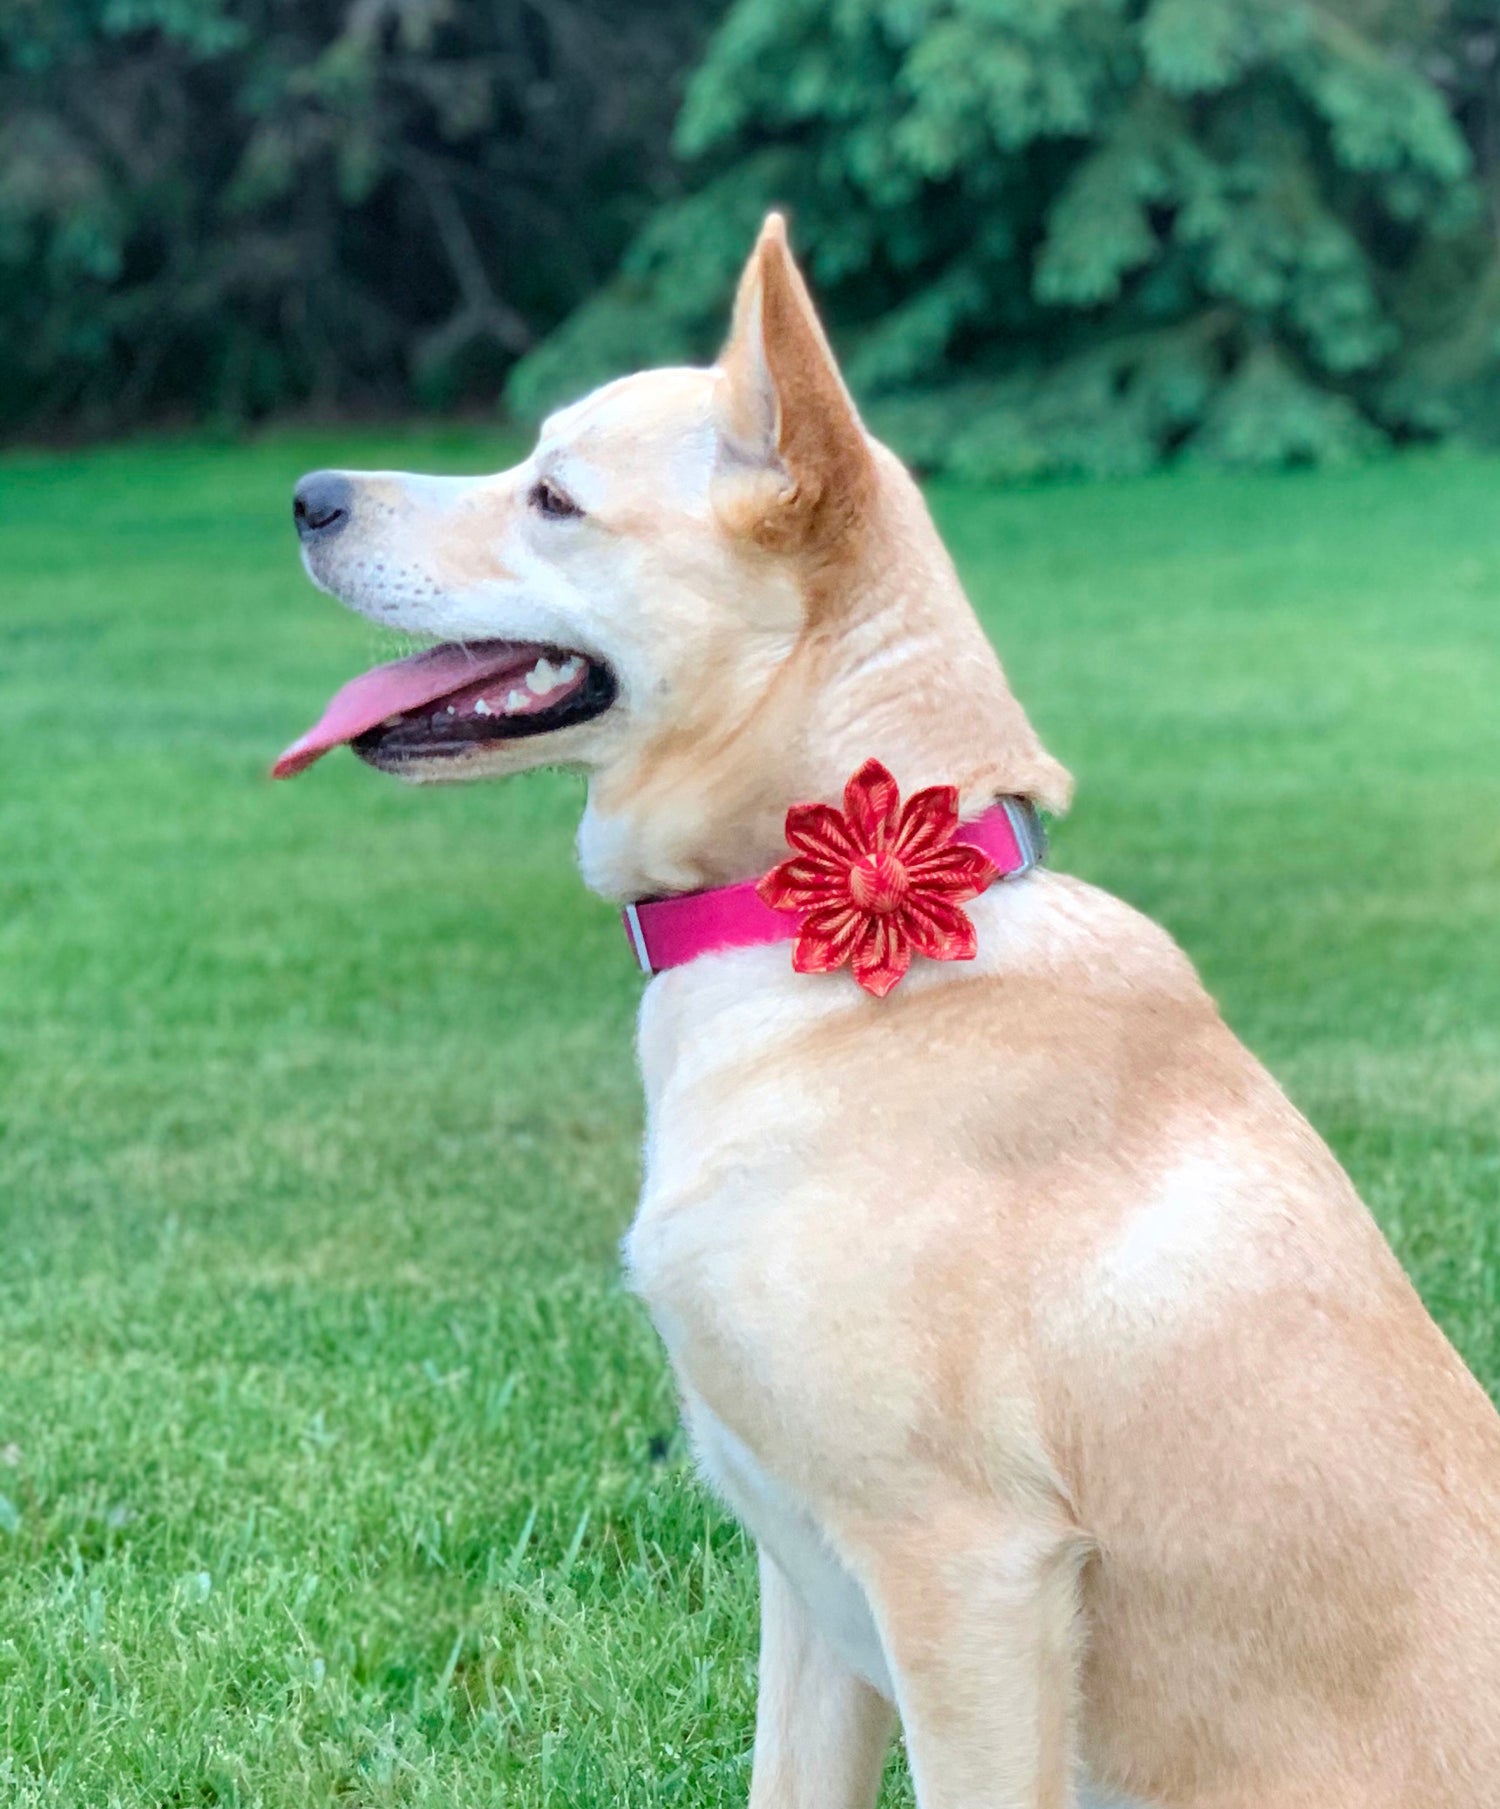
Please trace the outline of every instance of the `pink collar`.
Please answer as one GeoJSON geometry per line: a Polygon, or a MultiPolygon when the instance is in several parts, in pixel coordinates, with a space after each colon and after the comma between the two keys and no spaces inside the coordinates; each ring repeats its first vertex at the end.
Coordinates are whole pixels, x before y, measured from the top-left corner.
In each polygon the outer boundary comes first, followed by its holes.
{"type": "MultiPolygon", "coordinates": [[[[705,954],[796,939],[802,927],[802,915],[769,906],[758,891],[766,882],[762,879],[686,894],[643,901],[625,906],[621,917],[637,961],[647,975],[685,964],[705,954]]],[[[995,880],[1021,876],[1038,864],[1045,851],[1045,835],[1035,809],[1026,799],[1006,798],[976,819],[959,825],[957,833],[964,845],[981,850],[996,867],[995,880]]]]}

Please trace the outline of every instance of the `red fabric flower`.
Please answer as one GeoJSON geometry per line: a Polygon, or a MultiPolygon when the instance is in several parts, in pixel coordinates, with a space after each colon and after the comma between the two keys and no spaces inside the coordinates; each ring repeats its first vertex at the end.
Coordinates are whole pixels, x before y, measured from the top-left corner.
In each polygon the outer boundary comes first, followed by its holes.
{"type": "Polygon", "coordinates": [[[786,813],[786,839],[796,853],[758,881],[757,894],[774,910],[805,913],[794,946],[793,967],[799,973],[832,972],[850,961],[857,984],[876,997],[884,997],[907,972],[914,951],[935,960],[973,960],[978,947],[973,923],[960,906],[983,892],[998,876],[998,867],[979,849],[953,840],[959,826],[956,787],[936,786],[918,791],[902,806],[895,778],[873,758],[865,763],[845,786],[843,813],[828,804],[797,804],[786,813]]]}

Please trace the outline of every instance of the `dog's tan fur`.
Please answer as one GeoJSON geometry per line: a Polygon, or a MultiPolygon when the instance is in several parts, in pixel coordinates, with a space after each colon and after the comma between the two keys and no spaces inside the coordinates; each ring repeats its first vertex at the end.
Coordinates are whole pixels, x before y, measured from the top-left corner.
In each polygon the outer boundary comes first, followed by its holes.
{"type": "MultiPolygon", "coordinates": [[[[991,891],[973,906],[982,952],[973,966],[921,966],[883,1003],[861,996],[847,976],[795,977],[783,945],[708,957],[650,982],[639,1047],[649,1107],[646,1176],[628,1261],[668,1345],[704,1467],[761,1542],[763,1632],[754,1809],[870,1809],[898,1711],[922,1809],[1048,1808],[1073,1802],[1079,1775],[1166,1809],[1453,1809],[1500,1801],[1500,1420],[1424,1310],[1329,1151],[1225,1026],[1185,958],[1160,929],[1092,887],[1045,872],[991,891]]],[[[827,797],[871,754],[911,787],[953,781],[969,814],[1011,792],[1060,808],[1069,787],[1011,695],[910,480],[861,428],[774,217],[752,255],[720,366],[628,378],[549,422],[535,460],[497,479],[439,486],[383,475],[362,480],[352,530],[312,559],[315,577],[372,615],[444,634],[546,638],[612,661],[621,703],[594,724],[473,753],[466,774],[566,759],[590,775],[580,849],[587,878],[608,896],[635,897],[740,879],[779,859],[787,805],[827,797]],[[558,474],[588,512],[567,526],[530,520],[524,499],[538,469],[558,474]]]]}

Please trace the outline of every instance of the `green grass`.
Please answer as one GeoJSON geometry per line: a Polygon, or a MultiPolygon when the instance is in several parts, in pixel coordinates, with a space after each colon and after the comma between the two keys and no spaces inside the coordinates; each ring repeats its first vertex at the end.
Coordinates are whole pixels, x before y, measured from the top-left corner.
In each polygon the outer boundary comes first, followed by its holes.
{"type": "MultiPolygon", "coordinates": [[[[0,1801],[63,1806],[732,1805],[747,1786],[755,1614],[747,1547],[692,1482],[660,1353],[618,1280],[615,1247],[632,1207],[640,1123],[629,1045],[637,981],[610,913],[579,888],[568,854],[580,788],[550,775],[503,788],[411,794],[337,756],[291,787],[266,782],[267,762],[378,642],[300,579],[287,517],[291,479],[319,461],[470,468],[499,462],[478,438],[344,436],[230,448],[153,446],[0,461],[0,1801]]],[[[940,490],[936,507],[1019,690],[1081,784],[1057,857],[1163,918],[1353,1172],[1444,1325],[1492,1390],[1500,1361],[1500,464],[1446,458],[1250,480],[1200,474],[1006,496],[940,490]]]]}

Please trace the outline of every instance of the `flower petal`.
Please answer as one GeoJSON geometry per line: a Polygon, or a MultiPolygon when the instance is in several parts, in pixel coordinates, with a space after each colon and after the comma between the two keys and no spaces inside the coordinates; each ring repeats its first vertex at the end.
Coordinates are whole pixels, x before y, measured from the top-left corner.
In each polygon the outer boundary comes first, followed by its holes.
{"type": "Polygon", "coordinates": [[[847,867],[834,876],[819,863],[805,856],[799,856],[781,863],[766,873],[756,884],[757,894],[765,904],[778,911],[810,910],[822,905],[848,903],[847,867]]]}
{"type": "Polygon", "coordinates": [[[867,992],[877,997],[885,997],[907,972],[911,957],[911,947],[899,913],[871,915],[865,922],[853,951],[853,970],[856,981],[867,992]]]}
{"type": "Polygon", "coordinates": [[[971,919],[959,906],[943,899],[924,897],[909,899],[899,914],[912,947],[923,956],[935,960],[973,960],[977,954],[977,934],[971,919]]]}
{"type": "Polygon", "coordinates": [[[820,908],[809,913],[802,924],[793,949],[793,969],[800,973],[824,973],[833,971],[848,961],[865,922],[865,915],[848,905],[820,908]]]}
{"type": "Polygon", "coordinates": [[[940,785],[926,788],[913,794],[901,810],[899,821],[890,850],[908,864],[921,856],[945,847],[951,840],[958,826],[958,791],[954,785],[940,785]]]}
{"type": "Polygon", "coordinates": [[[896,827],[899,811],[899,790],[891,773],[877,760],[872,759],[865,762],[846,784],[844,798],[848,826],[859,852],[872,852],[887,847],[896,827]]]}
{"type": "Polygon", "coordinates": [[[828,863],[831,869],[846,867],[858,858],[862,851],[852,838],[842,813],[827,803],[793,805],[787,812],[785,827],[786,840],[793,849],[810,857],[828,863]]]}
{"type": "Polygon", "coordinates": [[[980,849],[961,843],[957,843],[909,862],[907,868],[913,891],[921,896],[930,893],[945,896],[954,902],[962,902],[983,892],[999,875],[998,865],[980,849]]]}

